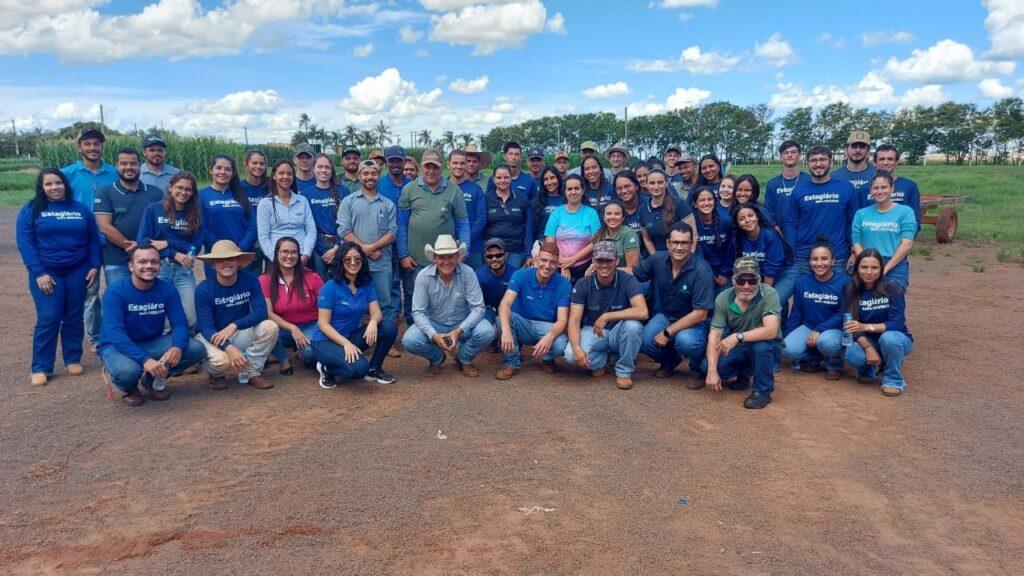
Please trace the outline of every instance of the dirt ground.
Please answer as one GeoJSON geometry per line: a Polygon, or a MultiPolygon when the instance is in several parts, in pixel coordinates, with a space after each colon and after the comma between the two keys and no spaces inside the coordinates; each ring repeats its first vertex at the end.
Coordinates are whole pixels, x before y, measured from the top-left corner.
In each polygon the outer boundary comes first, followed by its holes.
{"type": "Polygon", "coordinates": [[[185,574],[913,574],[1021,574],[1024,563],[1024,358],[1019,335],[1024,322],[1024,267],[996,262],[993,248],[931,245],[933,261],[914,257],[908,321],[917,343],[906,365],[907,395],[885,399],[876,388],[783,370],[772,405],[761,411],[743,410],[741,392],[716,400],[707,391],[686,391],[679,380],[655,381],[645,361],[632,391],[618,391],[611,377],[598,382],[567,369],[548,377],[534,363],[510,383],[492,379],[500,357],[485,355],[482,377],[470,381],[450,371],[440,381],[422,379],[425,363],[406,356],[387,365],[399,380],[389,387],[362,383],[323,391],[305,369],[290,378],[274,375],[275,389],[259,391],[240,386],[219,393],[206,389],[202,375],[173,380],[171,401],[130,409],[107,399],[96,356],[87,356],[84,377],[58,376],[44,389],[27,385],[33,311],[12,237],[13,210],[0,212],[0,264],[4,355],[0,355],[0,574],[180,575],[185,574]],[[967,260],[984,260],[985,273],[973,273],[967,260]]]}

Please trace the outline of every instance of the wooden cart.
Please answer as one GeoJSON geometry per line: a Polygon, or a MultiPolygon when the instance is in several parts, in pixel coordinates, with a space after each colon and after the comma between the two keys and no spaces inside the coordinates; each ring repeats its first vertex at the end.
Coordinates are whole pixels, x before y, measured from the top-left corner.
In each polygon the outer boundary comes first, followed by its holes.
{"type": "Polygon", "coordinates": [[[935,225],[935,232],[937,243],[950,243],[955,240],[958,224],[958,214],[956,206],[969,200],[969,196],[921,195],[921,203],[922,223],[935,225]],[[939,208],[935,214],[927,213],[933,208],[939,208]]]}

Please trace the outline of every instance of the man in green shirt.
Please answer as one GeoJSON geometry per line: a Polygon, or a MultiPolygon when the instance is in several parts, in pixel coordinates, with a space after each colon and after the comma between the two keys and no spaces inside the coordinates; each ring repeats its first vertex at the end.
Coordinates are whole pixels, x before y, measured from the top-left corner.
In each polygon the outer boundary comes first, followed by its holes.
{"type": "MultiPolygon", "coordinates": [[[[398,201],[398,230],[396,248],[402,276],[404,302],[411,303],[416,274],[430,263],[423,249],[440,235],[452,235],[468,247],[470,242],[470,229],[464,196],[459,186],[443,177],[442,172],[443,155],[439,150],[429,149],[424,151],[422,158],[422,172],[420,176],[403,187],[398,201]]],[[[406,324],[412,325],[411,306],[405,306],[406,324]]]]}
{"type": "Polygon", "coordinates": [[[723,380],[734,380],[725,385],[733,390],[746,390],[753,375],[753,392],[745,399],[744,408],[761,409],[771,402],[771,394],[774,389],[774,370],[779,361],[781,339],[780,334],[781,307],[777,292],[770,286],[761,284],[758,262],[752,258],[740,257],[734,264],[733,287],[721,293],[715,300],[715,308],[708,340],[706,385],[711,390],[720,392],[723,380]]]}

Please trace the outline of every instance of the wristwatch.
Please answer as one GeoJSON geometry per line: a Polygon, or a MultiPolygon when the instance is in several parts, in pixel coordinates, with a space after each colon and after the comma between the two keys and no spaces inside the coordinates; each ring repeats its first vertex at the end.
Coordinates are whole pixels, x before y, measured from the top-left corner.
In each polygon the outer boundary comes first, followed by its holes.
{"type": "Polygon", "coordinates": [[[737,338],[740,343],[744,342],[744,334],[743,332],[739,332],[738,334],[737,332],[737,338]]]}
{"type": "Polygon", "coordinates": [[[664,329],[662,333],[666,338],[671,339],[672,337],[672,335],[668,332],[667,328],[665,329],[664,329]]]}

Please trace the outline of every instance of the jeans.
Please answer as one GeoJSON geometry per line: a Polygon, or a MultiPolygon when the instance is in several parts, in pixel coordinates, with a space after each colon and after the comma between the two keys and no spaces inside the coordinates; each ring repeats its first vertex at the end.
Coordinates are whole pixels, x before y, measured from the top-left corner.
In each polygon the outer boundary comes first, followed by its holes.
{"type": "MultiPolygon", "coordinates": [[[[908,288],[910,275],[909,264],[906,258],[887,273],[886,275],[886,279],[901,284],[905,291],[908,288]]],[[[887,263],[889,259],[887,257],[884,262],[887,263]]]]}
{"type": "MultiPolygon", "coordinates": [[[[33,347],[31,369],[32,373],[52,374],[55,365],[58,335],[62,344],[63,360],[65,366],[80,363],[83,351],[84,314],[86,297],[86,277],[90,269],[89,262],[84,262],[77,267],[60,272],[49,272],[54,281],[53,293],[47,295],[40,291],[35,278],[29,275],[29,287],[36,309],[36,321],[33,337],[33,347]]],[[[98,277],[93,285],[99,285],[98,277]]]]}
{"type": "MultiPolygon", "coordinates": [[[[101,361],[111,375],[114,385],[125,394],[130,394],[136,391],[138,382],[143,375],[143,368],[137,361],[122,354],[113,345],[106,345],[101,348],[99,353],[101,361]]],[[[178,364],[170,369],[170,375],[178,375],[190,367],[197,364],[206,358],[206,352],[202,343],[194,338],[189,338],[187,346],[182,352],[182,357],[178,364]]],[[[158,360],[171,348],[173,342],[171,334],[165,334],[145,342],[136,342],[146,351],[150,358],[158,360]]]]}
{"type": "MultiPolygon", "coordinates": [[[[237,331],[230,341],[247,356],[248,366],[243,371],[251,377],[260,375],[267,359],[276,344],[279,333],[279,326],[269,319],[261,322],[255,326],[237,331]]],[[[203,366],[204,370],[213,377],[220,377],[230,370],[230,362],[227,353],[221,350],[200,335],[196,338],[206,347],[206,361],[203,366]]]]}
{"type": "Polygon", "coordinates": [[[812,331],[810,327],[801,324],[785,337],[785,347],[783,353],[794,369],[798,368],[801,364],[810,364],[817,366],[824,359],[827,370],[842,371],[843,363],[841,340],[843,333],[840,329],[830,329],[820,333],[816,347],[810,349],[806,344],[806,340],[812,331]]]}
{"type": "Polygon", "coordinates": [[[183,306],[190,330],[193,330],[196,322],[195,299],[196,284],[193,269],[185,267],[175,261],[169,262],[165,260],[161,264],[159,278],[170,282],[176,289],[180,297],[183,306]]]}
{"type": "Polygon", "coordinates": [[[654,341],[655,337],[660,334],[672,323],[664,313],[658,313],[653,316],[644,327],[641,351],[660,364],[662,368],[674,369],[685,356],[689,361],[689,369],[694,372],[702,372],[701,365],[705,357],[708,333],[708,324],[703,322],[674,334],[674,342],[670,342],[664,346],[657,346],[654,341]]]}
{"type": "MultiPolygon", "coordinates": [[[[403,312],[407,326],[411,328],[414,324],[412,317],[411,308],[415,279],[419,272],[426,267],[415,265],[412,270],[401,269],[402,294],[403,300],[403,312]]],[[[404,345],[404,337],[403,339],[403,347],[404,345]]]]}
{"type": "Polygon", "coordinates": [[[123,265],[104,265],[103,270],[105,282],[107,287],[120,280],[132,276],[127,264],[123,265]]]}
{"type": "MultiPolygon", "coordinates": [[[[882,359],[883,372],[882,385],[903,389],[906,385],[902,375],[902,365],[905,356],[911,353],[913,342],[905,333],[894,331],[887,331],[878,336],[867,336],[872,342],[873,346],[878,350],[882,359]]],[[[875,367],[867,364],[865,350],[856,343],[846,348],[846,361],[857,370],[858,375],[873,377],[875,373],[875,367]]]]}
{"type": "Polygon", "coordinates": [[[395,308],[395,302],[392,298],[393,275],[393,268],[389,266],[383,270],[370,272],[372,281],[378,298],[378,302],[381,308],[383,318],[390,322],[394,322],[395,308]]]}
{"type": "MultiPolygon", "coordinates": [[[[328,279],[328,270],[330,266],[323,261],[322,257],[324,253],[332,248],[335,244],[327,241],[323,239],[322,235],[318,233],[315,243],[310,265],[325,281],[328,279]]],[[[337,255],[338,259],[342,256],[337,255]]]]}
{"type": "Polygon", "coordinates": [[[395,317],[394,319],[397,323],[397,316],[403,315],[403,305],[402,298],[403,292],[401,288],[402,278],[402,270],[398,262],[397,252],[392,251],[392,282],[390,291],[391,303],[391,308],[395,317]]]}
{"type": "MultiPolygon", "coordinates": [[[[643,338],[643,324],[636,320],[626,320],[617,322],[612,329],[605,328],[603,337],[596,335],[591,326],[582,327],[580,339],[580,346],[587,355],[591,371],[598,370],[604,367],[610,356],[618,358],[615,370],[616,376],[630,377],[635,369],[635,361],[640,350],[643,338]]],[[[566,361],[571,364],[575,364],[575,355],[572,346],[566,346],[564,352],[566,361]]]]}
{"type": "MultiPolygon", "coordinates": [[[[369,361],[361,354],[356,361],[351,363],[346,361],[344,347],[330,340],[316,341],[312,343],[316,360],[322,364],[328,373],[346,379],[356,379],[364,377],[370,370],[380,370],[387,355],[397,337],[397,328],[390,318],[385,317],[382,322],[378,325],[377,340],[373,354],[369,361]]],[[[367,350],[369,346],[365,339],[365,324],[352,332],[343,336],[361,350],[367,350]]]]}
{"type": "Polygon", "coordinates": [[[99,293],[101,281],[98,275],[96,279],[86,290],[84,303],[83,322],[88,335],[89,342],[92,344],[98,343],[100,330],[102,322],[101,299],[99,293]]]}
{"type": "Polygon", "coordinates": [[[734,377],[753,376],[753,389],[756,393],[770,395],[774,389],[774,368],[779,363],[780,347],[776,340],[747,343],[740,343],[726,356],[719,356],[718,363],[718,374],[723,381],[734,377]]]}
{"type": "Polygon", "coordinates": [[[507,257],[506,264],[510,266],[515,269],[521,269],[526,259],[525,253],[507,252],[507,257]]]}
{"type": "MultiPolygon", "coordinates": [[[[272,353],[275,358],[282,362],[287,359],[286,348],[291,348],[297,351],[304,362],[309,363],[313,362],[315,358],[312,347],[300,348],[299,349],[290,331],[279,328],[279,336],[272,353]]],[[[317,325],[316,321],[297,325],[303,334],[308,338],[312,338],[317,325]]]]}
{"type": "MultiPolygon", "coordinates": [[[[534,320],[525,318],[517,313],[513,312],[510,319],[510,326],[514,342],[513,352],[509,353],[503,353],[503,364],[518,369],[521,365],[521,356],[520,345],[534,345],[549,332],[555,323],[541,320],[534,320]]],[[[550,351],[542,358],[546,361],[553,360],[563,354],[568,342],[567,334],[563,333],[554,339],[550,351]]],[[[499,322],[496,326],[496,333],[500,336],[501,326],[499,322]]]]}
{"type": "Polygon", "coordinates": [[[464,263],[469,266],[475,270],[482,267],[484,264],[483,252],[471,252],[466,255],[464,263]]]}
{"type": "MultiPolygon", "coordinates": [[[[494,338],[494,329],[490,322],[485,319],[481,320],[467,332],[463,332],[458,341],[458,361],[464,364],[472,364],[474,359],[494,338]]],[[[414,324],[410,323],[402,339],[402,343],[406,351],[429,360],[430,365],[440,365],[444,359],[444,352],[414,324]]],[[[432,327],[438,332],[443,334],[453,331],[459,324],[447,326],[431,321],[432,327]]]]}

